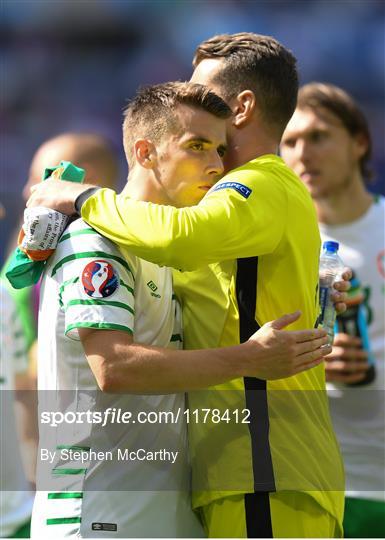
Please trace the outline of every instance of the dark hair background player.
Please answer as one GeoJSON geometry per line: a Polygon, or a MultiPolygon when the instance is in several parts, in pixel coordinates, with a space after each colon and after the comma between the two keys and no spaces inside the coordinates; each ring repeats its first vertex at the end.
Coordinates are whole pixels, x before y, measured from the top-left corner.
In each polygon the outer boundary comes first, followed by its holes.
{"type": "Polygon", "coordinates": [[[284,133],[281,148],[282,157],[298,174],[312,195],[318,216],[321,234],[324,240],[332,239],[339,242],[342,259],[355,271],[356,277],[348,303],[348,310],[339,316],[339,332],[335,337],[332,354],[326,358],[326,373],[332,418],[344,459],[347,484],[347,497],[345,503],[344,529],[346,537],[385,537],[384,464],[384,341],[383,334],[385,322],[383,257],[385,252],[384,237],[385,203],[383,197],[375,197],[366,188],[373,175],[370,165],[371,137],[366,116],[353,97],[342,88],[321,82],[312,82],[300,88],[297,108],[284,133]]]}

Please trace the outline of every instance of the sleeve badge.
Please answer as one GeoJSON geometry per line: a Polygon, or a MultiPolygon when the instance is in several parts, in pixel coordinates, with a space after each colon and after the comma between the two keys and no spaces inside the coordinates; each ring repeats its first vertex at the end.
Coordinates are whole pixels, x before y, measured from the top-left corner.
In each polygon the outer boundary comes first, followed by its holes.
{"type": "Polygon", "coordinates": [[[94,260],[86,265],[81,275],[81,282],[85,292],[90,298],[106,298],[112,295],[117,289],[119,285],[119,278],[117,270],[106,260],[94,260]]]}

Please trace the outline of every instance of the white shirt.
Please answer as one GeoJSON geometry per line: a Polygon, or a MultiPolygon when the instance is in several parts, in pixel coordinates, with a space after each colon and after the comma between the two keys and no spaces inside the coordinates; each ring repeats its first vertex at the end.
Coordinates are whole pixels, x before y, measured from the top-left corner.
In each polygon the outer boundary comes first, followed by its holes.
{"type": "Polygon", "coordinates": [[[202,527],[191,508],[190,491],[190,471],[187,452],[187,431],[184,419],[185,395],[146,395],[108,394],[100,391],[78,338],[78,327],[87,327],[121,331],[133,334],[133,341],[163,347],[182,347],[182,337],[180,309],[173,294],[171,272],[126,253],[124,257],[115,245],[98,234],[80,219],[68,227],[46,269],[42,284],[39,323],[39,413],[57,411],[64,413],[104,413],[107,409],[131,413],[134,421],[127,424],[108,421],[105,426],[89,421],[78,423],[64,422],[55,428],[40,423],[40,451],[48,448],[55,453],[52,463],[38,461],[38,490],[32,519],[32,536],[37,538],[88,537],[203,537],[202,527]],[[137,415],[151,411],[170,412],[180,420],[175,423],[140,424],[137,415]],[[161,451],[178,453],[174,464],[160,456],[161,451]],[[86,454],[83,462],[67,452],[75,447],[86,454]],[[121,459],[126,449],[130,452],[142,451],[137,459],[121,459]],[[146,451],[158,453],[158,460],[140,460],[146,451]],[[93,458],[91,450],[105,452],[102,459],[93,458]]]}
{"type": "Polygon", "coordinates": [[[385,199],[380,196],[363,217],[349,224],[334,226],[320,224],[322,240],[334,240],[340,243],[339,255],[345,264],[353,269],[366,294],[366,305],[369,315],[369,322],[368,326],[370,345],[375,361],[376,379],[368,385],[354,387],[336,383],[327,385],[330,398],[331,412],[336,433],[340,443],[345,465],[348,495],[354,497],[385,500],[385,439],[384,435],[385,427],[384,417],[385,413],[385,380],[384,367],[385,362],[384,311],[385,267],[384,263],[385,247],[384,237],[385,217],[385,199]]]}

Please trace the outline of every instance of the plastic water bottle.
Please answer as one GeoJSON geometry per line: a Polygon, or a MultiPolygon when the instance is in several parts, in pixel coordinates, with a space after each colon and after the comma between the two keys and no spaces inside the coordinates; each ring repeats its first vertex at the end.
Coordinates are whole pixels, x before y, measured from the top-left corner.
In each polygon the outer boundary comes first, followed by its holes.
{"type": "Polygon", "coordinates": [[[333,285],[343,272],[344,266],[337,253],[339,246],[338,242],[326,241],[323,245],[323,251],[320,259],[319,282],[320,314],[319,323],[328,334],[329,344],[333,344],[336,316],[335,306],[331,297],[334,291],[333,285]]]}

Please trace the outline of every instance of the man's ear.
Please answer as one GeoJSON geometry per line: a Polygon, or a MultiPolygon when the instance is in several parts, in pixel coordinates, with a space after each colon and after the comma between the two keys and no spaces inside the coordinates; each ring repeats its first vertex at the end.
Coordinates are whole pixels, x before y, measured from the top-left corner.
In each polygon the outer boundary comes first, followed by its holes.
{"type": "Polygon", "coordinates": [[[238,128],[249,122],[255,110],[256,106],[256,99],[254,93],[250,90],[245,90],[238,94],[234,101],[234,104],[232,104],[233,115],[233,125],[238,128]]]}
{"type": "Polygon", "coordinates": [[[367,138],[364,133],[358,133],[358,134],[354,136],[354,150],[356,158],[356,159],[360,160],[365,154],[368,150],[369,142],[367,138]]]}
{"type": "Polygon", "coordinates": [[[155,167],[157,159],[157,155],[155,146],[150,140],[146,139],[137,139],[134,144],[134,151],[136,162],[144,168],[151,169],[155,167]]]}

